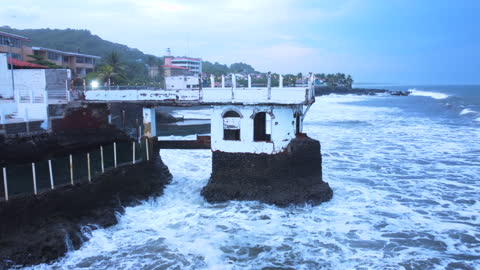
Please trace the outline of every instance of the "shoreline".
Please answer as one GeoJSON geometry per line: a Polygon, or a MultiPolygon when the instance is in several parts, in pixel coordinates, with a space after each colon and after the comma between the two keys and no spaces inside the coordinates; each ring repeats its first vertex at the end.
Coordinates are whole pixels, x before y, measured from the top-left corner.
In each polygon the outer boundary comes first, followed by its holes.
{"type": "Polygon", "coordinates": [[[389,94],[393,96],[407,96],[411,93],[408,91],[394,91],[386,89],[366,88],[359,88],[337,87],[319,86],[315,86],[315,95],[318,96],[334,94],[347,95],[347,94],[362,95],[370,95],[385,94],[389,94]]]}

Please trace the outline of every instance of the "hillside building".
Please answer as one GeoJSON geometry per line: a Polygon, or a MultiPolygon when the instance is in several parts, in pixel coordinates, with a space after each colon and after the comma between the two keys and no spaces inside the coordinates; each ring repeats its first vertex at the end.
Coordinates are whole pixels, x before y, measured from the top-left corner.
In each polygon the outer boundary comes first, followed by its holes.
{"type": "Polygon", "coordinates": [[[19,60],[27,60],[28,56],[33,54],[31,47],[25,45],[32,41],[26,37],[21,36],[8,33],[0,31],[0,53],[5,53],[9,54],[11,49],[12,58],[19,60]]]}
{"type": "Polygon", "coordinates": [[[68,52],[61,51],[47,48],[37,47],[32,47],[33,55],[36,55],[44,57],[44,59],[63,67],[70,68],[76,78],[84,77],[88,72],[93,72],[98,61],[102,57],[91,55],[78,53],[68,52]]]}
{"type": "Polygon", "coordinates": [[[166,56],[164,57],[165,61],[164,66],[163,65],[165,77],[174,76],[197,76],[202,73],[202,58],[180,57],[175,57],[171,55],[171,51],[168,47],[166,56]]]}

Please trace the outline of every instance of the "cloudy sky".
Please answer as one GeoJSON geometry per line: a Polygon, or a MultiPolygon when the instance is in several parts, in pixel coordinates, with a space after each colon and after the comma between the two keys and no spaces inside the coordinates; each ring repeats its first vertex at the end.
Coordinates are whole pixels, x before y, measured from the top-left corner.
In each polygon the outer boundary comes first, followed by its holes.
{"type": "Polygon", "coordinates": [[[451,83],[480,83],[480,1],[474,0],[388,0],[217,0],[84,0],[80,1],[34,0],[0,0],[0,24],[18,28],[62,28],[87,29],[104,39],[124,44],[158,56],[164,55],[166,47],[170,47],[174,55],[187,55],[228,64],[241,61],[253,65],[257,70],[284,73],[311,72],[343,72],[352,74],[357,82],[446,84],[451,83]]]}

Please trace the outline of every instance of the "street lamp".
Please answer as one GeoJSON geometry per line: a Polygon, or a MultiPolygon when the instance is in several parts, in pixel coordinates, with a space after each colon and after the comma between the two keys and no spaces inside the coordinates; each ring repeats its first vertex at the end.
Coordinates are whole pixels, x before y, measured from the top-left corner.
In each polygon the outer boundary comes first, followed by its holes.
{"type": "Polygon", "coordinates": [[[94,89],[98,87],[99,85],[98,81],[92,81],[91,83],[92,89],[94,89]]]}
{"type": "Polygon", "coordinates": [[[14,72],[13,57],[12,48],[13,44],[10,39],[9,37],[7,40],[7,41],[9,48],[10,61],[10,65],[12,81],[12,91],[15,98],[15,94],[14,77],[14,72]]]}

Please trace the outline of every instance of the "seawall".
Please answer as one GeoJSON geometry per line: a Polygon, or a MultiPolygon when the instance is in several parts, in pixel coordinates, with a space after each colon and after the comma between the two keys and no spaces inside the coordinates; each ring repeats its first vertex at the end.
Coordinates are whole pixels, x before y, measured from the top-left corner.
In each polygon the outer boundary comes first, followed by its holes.
{"type": "Polygon", "coordinates": [[[117,223],[115,212],[123,212],[123,207],[137,204],[141,200],[154,196],[160,196],[163,192],[164,186],[170,182],[172,176],[159,157],[151,161],[139,164],[126,166],[109,171],[95,179],[90,183],[85,180],[72,186],[68,185],[59,187],[52,191],[31,195],[17,196],[8,201],[0,201],[0,270],[13,265],[29,265],[49,262],[65,255],[69,247],[78,249],[86,239],[81,233],[82,226],[88,226],[92,229],[111,226],[117,223]]]}
{"type": "Polygon", "coordinates": [[[5,269],[15,265],[29,265],[49,262],[64,256],[69,249],[77,249],[86,240],[80,231],[84,225],[92,229],[111,226],[117,223],[116,212],[123,212],[123,207],[136,204],[145,199],[161,195],[165,186],[171,179],[171,174],[160,158],[158,146],[151,140],[148,150],[150,161],[146,161],[145,137],[134,145],[134,139],[138,134],[138,125],[142,123],[141,106],[122,104],[111,106],[107,104],[84,104],[80,102],[73,102],[68,104],[49,106],[50,116],[48,120],[49,132],[40,134],[2,138],[0,142],[0,165],[6,169],[10,196],[7,202],[3,183],[0,188],[0,269],[5,269]],[[49,185],[47,160],[51,160],[54,177],[54,188],[49,185]],[[32,185],[33,167],[31,163],[35,163],[36,183],[32,185]],[[105,173],[100,172],[100,159],[105,161],[105,173]],[[73,169],[69,169],[68,160],[69,155],[73,156],[73,169]],[[87,177],[87,160],[91,170],[91,183],[87,177]],[[33,194],[32,186],[38,186],[38,195],[33,194]],[[114,155],[118,162],[118,167],[114,168],[114,155]],[[116,154],[114,154],[113,142],[116,142],[116,154]],[[100,158],[101,145],[104,157],[100,158]],[[133,159],[137,162],[132,165],[133,159]]]}

